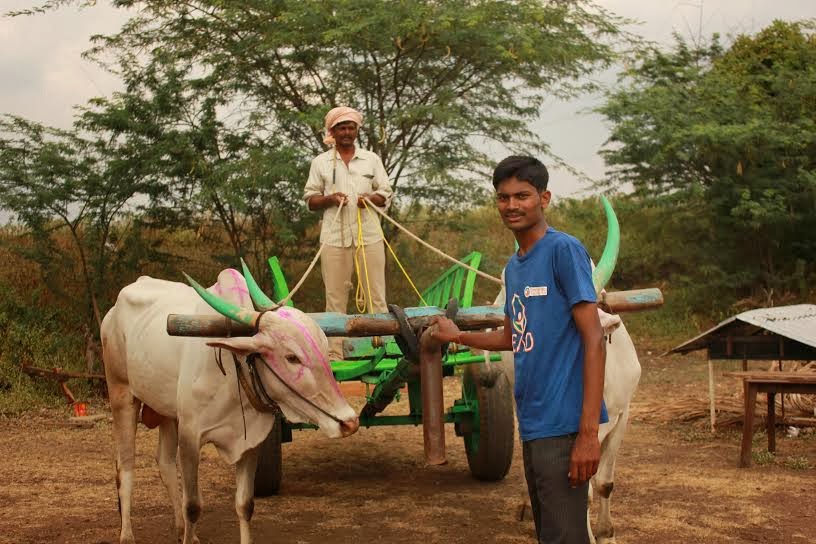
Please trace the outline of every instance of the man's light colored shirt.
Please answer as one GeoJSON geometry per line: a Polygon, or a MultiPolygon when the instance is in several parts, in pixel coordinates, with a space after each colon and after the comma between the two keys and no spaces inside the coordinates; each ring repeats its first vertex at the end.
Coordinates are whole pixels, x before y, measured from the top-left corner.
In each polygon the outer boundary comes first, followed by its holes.
{"type": "MultiPolygon", "coordinates": [[[[381,159],[375,153],[362,149],[355,149],[355,153],[347,166],[333,147],[312,160],[309,176],[304,189],[304,199],[308,205],[308,200],[315,195],[328,195],[338,192],[346,194],[349,200],[332,226],[338,208],[333,206],[324,210],[321,229],[320,243],[336,247],[348,247],[358,245],[357,197],[361,194],[380,194],[386,199],[385,208],[389,206],[393,193],[391,185],[381,159]]],[[[363,245],[375,243],[383,238],[378,214],[373,210],[362,208],[360,212],[363,245]]]]}

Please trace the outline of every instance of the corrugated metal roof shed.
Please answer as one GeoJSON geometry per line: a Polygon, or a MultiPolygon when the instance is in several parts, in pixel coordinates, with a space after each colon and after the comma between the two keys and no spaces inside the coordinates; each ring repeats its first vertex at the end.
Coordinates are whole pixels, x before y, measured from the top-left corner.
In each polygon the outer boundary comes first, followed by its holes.
{"type": "Polygon", "coordinates": [[[672,349],[667,353],[685,353],[700,349],[709,348],[714,342],[738,336],[743,339],[754,336],[759,337],[767,332],[792,340],[816,350],[816,304],[800,304],[795,305],[756,309],[744,312],[725,320],[714,327],[692,339],[672,349]]]}

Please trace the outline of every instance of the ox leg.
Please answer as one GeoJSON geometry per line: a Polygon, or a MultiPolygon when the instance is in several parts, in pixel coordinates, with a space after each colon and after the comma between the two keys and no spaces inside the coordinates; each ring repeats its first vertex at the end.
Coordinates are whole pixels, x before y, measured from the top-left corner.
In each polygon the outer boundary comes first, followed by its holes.
{"type": "Polygon", "coordinates": [[[165,418],[160,425],[159,436],[156,458],[162,480],[166,488],[173,507],[175,532],[178,541],[182,541],[184,529],[184,520],[182,514],[181,501],[177,471],[178,437],[177,419],[165,418]]]}
{"type": "Polygon", "coordinates": [[[253,448],[245,453],[236,464],[236,484],[235,507],[239,519],[240,533],[240,544],[251,544],[251,538],[249,524],[254,511],[254,481],[257,465],[259,448],[253,448]]]}
{"type": "Polygon", "coordinates": [[[587,533],[589,537],[589,544],[597,544],[592,528],[590,510],[592,505],[593,499],[593,486],[592,484],[588,486],[587,516],[586,514],[587,533]]]}
{"type": "Polygon", "coordinates": [[[611,501],[611,495],[614,488],[614,472],[616,459],[628,424],[629,408],[627,407],[620,415],[613,428],[605,439],[602,448],[601,457],[598,470],[592,481],[592,486],[598,497],[599,503],[598,519],[594,532],[594,536],[599,544],[614,544],[615,536],[610,507],[611,501]]]}
{"type": "Polygon", "coordinates": [[[183,427],[179,430],[179,457],[183,491],[182,496],[184,531],[183,544],[199,544],[199,540],[195,533],[195,525],[200,517],[202,510],[202,502],[198,485],[198,470],[200,459],[200,444],[197,434],[189,430],[185,431],[183,427]]]}
{"type": "Polygon", "coordinates": [[[116,447],[116,465],[117,473],[116,477],[121,527],[120,536],[120,544],[131,544],[135,542],[132,530],[131,513],[131,504],[133,485],[133,476],[135,460],[135,441],[137,422],[141,402],[132,395],[128,387],[120,385],[114,386],[109,386],[109,395],[113,418],[113,426],[114,440],[116,447]]]}

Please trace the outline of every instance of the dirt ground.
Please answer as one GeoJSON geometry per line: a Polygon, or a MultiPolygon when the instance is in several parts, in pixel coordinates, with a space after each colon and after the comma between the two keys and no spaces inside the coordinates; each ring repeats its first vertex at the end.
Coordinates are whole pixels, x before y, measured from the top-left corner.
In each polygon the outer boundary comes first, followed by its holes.
{"type": "MultiPolygon", "coordinates": [[[[658,413],[679,399],[706,399],[705,365],[703,360],[658,358],[645,349],[640,358],[645,371],[633,407],[633,418],[618,461],[612,508],[619,543],[816,543],[816,432],[803,432],[794,439],[778,428],[776,458],[763,456],[766,435],[757,433],[753,447],[757,462],[750,469],[737,469],[740,429],[722,430],[712,437],[701,423],[663,423],[658,413]]],[[[313,431],[296,431],[294,442],[284,445],[284,480],[280,496],[257,500],[252,526],[255,542],[304,544],[369,542],[406,543],[526,543],[535,540],[532,521],[517,521],[517,508],[526,499],[519,446],[509,476],[500,483],[483,483],[470,478],[462,442],[448,429],[448,465],[437,467],[424,466],[421,427],[382,427],[362,430],[346,440],[330,440],[313,431]]],[[[69,425],[66,411],[34,413],[0,421],[0,543],[117,543],[118,519],[110,424],[106,419],[87,429],[69,425]]],[[[153,459],[157,433],[140,426],[133,519],[137,543],[173,543],[172,514],[153,459]]],[[[238,542],[237,520],[233,508],[234,473],[209,446],[202,451],[201,476],[204,511],[198,530],[202,544],[238,542]]],[[[721,379],[717,395],[731,395],[737,383],[721,379]]],[[[450,377],[446,382],[447,404],[456,396],[457,383],[450,377]]],[[[91,405],[91,413],[106,413],[103,403],[91,405]]],[[[393,405],[388,410],[399,414],[405,406],[393,405]]],[[[357,397],[349,399],[358,407],[363,400],[357,397]]]]}

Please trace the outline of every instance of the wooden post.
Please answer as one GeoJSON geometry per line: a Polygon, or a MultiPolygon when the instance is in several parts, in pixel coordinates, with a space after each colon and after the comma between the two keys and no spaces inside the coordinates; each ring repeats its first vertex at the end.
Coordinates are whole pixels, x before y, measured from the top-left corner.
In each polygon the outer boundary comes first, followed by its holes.
{"type": "Polygon", "coordinates": [[[426,463],[430,465],[439,465],[446,464],[446,452],[444,422],[444,403],[441,344],[432,338],[431,333],[437,329],[435,325],[423,332],[420,338],[420,374],[422,393],[422,414],[424,449],[426,463]]]}
{"type": "Polygon", "coordinates": [[[710,421],[711,432],[714,433],[716,430],[716,420],[715,397],[715,390],[714,373],[713,362],[709,357],[708,362],[709,390],[709,399],[710,421]]]}
{"type": "MultiPolygon", "coordinates": [[[[781,406],[781,421],[784,425],[785,415],[785,394],[781,392],[780,396],[781,406]]],[[[783,343],[780,336],[780,357],[784,357],[784,352],[783,343]]],[[[778,368],[779,372],[783,372],[783,362],[781,358],[778,362],[778,368]]]]}
{"type": "MultiPolygon", "coordinates": [[[[307,314],[311,319],[315,320],[327,336],[358,337],[394,335],[400,333],[400,324],[393,314],[344,314],[326,312],[307,314]]],[[[210,337],[251,336],[256,332],[253,327],[237,323],[219,315],[200,315],[168,314],[166,330],[170,336],[210,337]]],[[[460,309],[454,320],[460,330],[478,330],[501,326],[504,322],[503,309],[499,306],[480,306],[460,309]]],[[[415,330],[426,327],[435,316],[444,316],[444,310],[434,307],[404,308],[411,328],[415,330]]]]}
{"type": "Polygon", "coordinates": [[[768,438],[768,451],[772,453],[776,452],[775,445],[775,392],[768,391],[767,396],[767,413],[766,430],[768,438]]]}
{"type": "Polygon", "coordinates": [[[611,313],[618,313],[640,311],[657,308],[663,305],[663,296],[660,290],[655,288],[612,292],[605,292],[601,294],[599,303],[608,307],[611,313]]]}
{"type": "Polygon", "coordinates": [[[758,385],[754,384],[750,384],[748,379],[743,379],[744,389],[744,409],[743,432],[739,467],[748,467],[751,465],[752,441],[754,414],[758,389],[758,385]]]}

